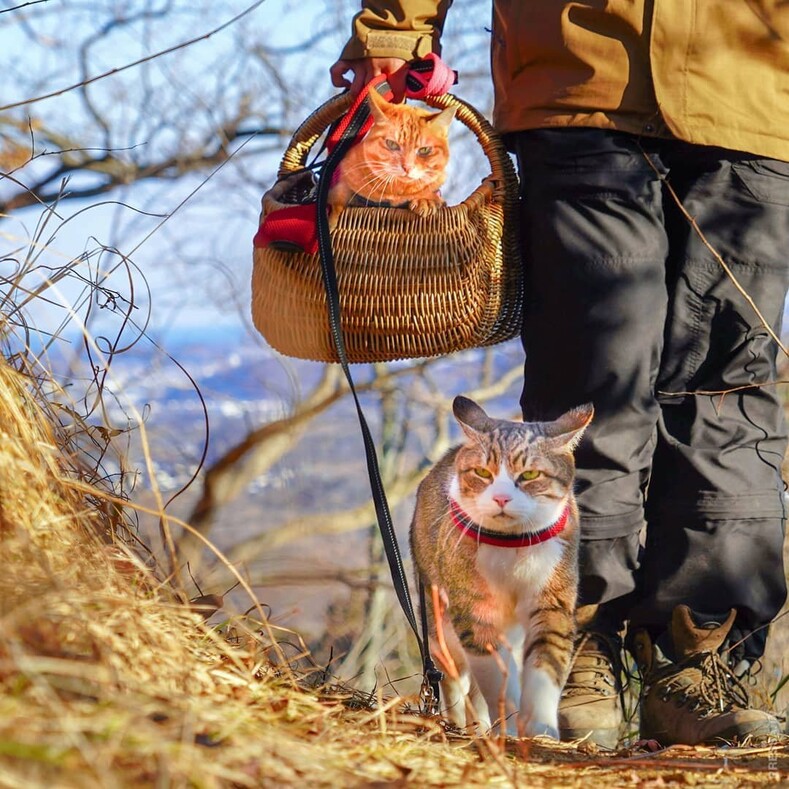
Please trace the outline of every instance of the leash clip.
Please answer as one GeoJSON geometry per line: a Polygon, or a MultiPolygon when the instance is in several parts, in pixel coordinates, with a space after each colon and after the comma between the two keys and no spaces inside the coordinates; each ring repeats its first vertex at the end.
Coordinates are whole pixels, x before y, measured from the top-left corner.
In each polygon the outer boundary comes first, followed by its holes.
{"type": "Polygon", "coordinates": [[[439,714],[439,683],[444,678],[444,674],[429,660],[426,663],[420,693],[421,709],[423,714],[427,716],[434,717],[439,714]]]}

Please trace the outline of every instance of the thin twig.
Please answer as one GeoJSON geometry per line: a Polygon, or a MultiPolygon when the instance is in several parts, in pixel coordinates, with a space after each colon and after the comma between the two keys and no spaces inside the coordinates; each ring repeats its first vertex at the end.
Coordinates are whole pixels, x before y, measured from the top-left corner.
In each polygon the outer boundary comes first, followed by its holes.
{"type": "Polygon", "coordinates": [[[44,3],[49,2],[49,0],[30,0],[29,2],[23,3],[19,5],[10,7],[8,8],[0,9],[0,14],[7,13],[23,9],[27,7],[44,3]]]}
{"type": "Polygon", "coordinates": [[[755,388],[761,388],[783,384],[789,384],[789,379],[781,379],[783,380],[770,381],[762,383],[755,383],[742,385],[723,390],[700,390],[671,392],[661,391],[657,392],[662,396],[671,397],[677,397],[691,395],[702,395],[709,396],[724,395],[755,388]]]}
{"type": "Polygon", "coordinates": [[[107,77],[111,76],[187,47],[201,41],[206,40],[237,22],[259,7],[266,0],[258,0],[240,13],[208,32],[196,37],[127,64],[55,91],[36,97],[20,101],[0,107],[0,112],[32,104],[62,95],[68,92],[91,84],[107,77]]]}
{"type": "Polygon", "coordinates": [[[680,210],[702,242],[726,273],[736,288],[752,308],[768,333],[788,359],[789,351],[783,344],[778,336],[755,303],[753,299],[740,284],[733,272],[721,255],[709,242],[693,216],[687,210],[665,175],[661,173],[643,149],[642,154],[661,182],[666,188],[680,210]]]}
{"type": "MultiPolygon", "coordinates": [[[[261,622],[267,629],[271,629],[267,618],[254,592],[247,582],[220,549],[187,523],[173,516],[167,516],[170,521],[191,533],[205,545],[227,568],[248,595],[259,615],[261,622]]],[[[162,512],[135,502],[128,501],[106,491],[101,491],[90,485],[78,480],[67,478],[63,478],[59,480],[69,487],[94,496],[99,496],[105,500],[119,505],[125,508],[128,507],[145,514],[161,517],[162,512]]],[[[288,664],[284,654],[278,654],[284,664],[288,664]]],[[[276,650],[276,640],[272,639],[275,643],[276,650]]]]}

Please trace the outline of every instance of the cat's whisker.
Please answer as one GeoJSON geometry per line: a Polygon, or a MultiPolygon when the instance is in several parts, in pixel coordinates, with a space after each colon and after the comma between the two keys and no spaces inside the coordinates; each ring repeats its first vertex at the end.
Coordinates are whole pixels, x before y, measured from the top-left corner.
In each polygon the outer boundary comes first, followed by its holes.
{"type": "Polygon", "coordinates": [[[375,174],[366,173],[365,177],[361,179],[361,181],[353,186],[357,192],[363,189],[373,180],[377,177],[375,174]]]}
{"type": "Polygon", "coordinates": [[[352,175],[359,171],[364,170],[369,168],[369,165],[365,162],[361,162],[349,165],[345,162],[342,163],[341,168],[341,173],[343,176],[352,175]]]}
{"type": "MultiPolygon", "coordinates": [[[[464,537],[463,533],[458,530],[454,530],[453,532],[447,531],[442,534],[443,540],[442,549],[446,554],[447,556],[452,557],[460,548],[464,537]]],[[[447,516],[445,515],[436,519],[436,523],[439,523],[444,520],[447,516]]]]}
{"type": "Polygon", "coordinates": [[[361,186],[363,187],[371,185],[380,182],[384,177],[385,179],[385,174],[378,172],[372,172],[368,174],[367,178],[362,181],[361,186]]]}
{"type": "Polygon", "coordinates": [[[432,524],[440,536],[442,550],[448,556],[453,556],[461,546],[464,537],[463,533],[457,530],[443,530],[439,528],[440,524],[449,517],[449,508],[436,517],[432,524]]]}
{"type": "Polygon", "coordinates": [[[380,185],[381,187],[381,199],[382,203],[386,198],[386,196],[391,190],[391,185],[393,181],[393,177],[389,176],[383,180],[380,185]]]}
{"type": "Polygon", "coordinates": [[[358,193],[375,202],[376,187],[380,184],[381,188],[382,199],[378,202],[383,202],[383,196],[386,192],[386,178],[380,174],[373,174],[369,179],[360,185],[358,193]]]}

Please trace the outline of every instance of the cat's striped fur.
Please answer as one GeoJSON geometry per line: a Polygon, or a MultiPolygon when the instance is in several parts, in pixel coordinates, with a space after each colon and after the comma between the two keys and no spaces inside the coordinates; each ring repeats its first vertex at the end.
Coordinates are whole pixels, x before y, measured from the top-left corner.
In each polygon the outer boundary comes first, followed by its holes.
{"type": "MultiPolygon", "coordinates": [[[[411,548],[416,570],[429,593],[434,584],[440,594],[442,631],[459,676],[446,675],[442,685],[442,708],[457,726],[488,730],[504,712],[509,732],[525,735],[548,734],[558,738],[557,703],[570,666],[575,632],[575,611],[577,588],[578,513],[573,493],[574,461],[572,452],[592,417],[592,406],[580,406],[552,422],[524,423],[493,419],[469,398],[457,397],[453,409],[467,442],[447,452],[420,484],[411,531],[411,548]],[[482,543],[457,528],[450,513],[451,499],[486,531],[501,534],[537,533],[561,519],[567,507],[566,522],[561,532],[538,544],[515,548],[482,543]],[[508,666],[506,683],[498,661],[490,652],[498,652],[508,666]]],[[[441,665],[434,612],[429,602],[431,647],[441,665]]]]}

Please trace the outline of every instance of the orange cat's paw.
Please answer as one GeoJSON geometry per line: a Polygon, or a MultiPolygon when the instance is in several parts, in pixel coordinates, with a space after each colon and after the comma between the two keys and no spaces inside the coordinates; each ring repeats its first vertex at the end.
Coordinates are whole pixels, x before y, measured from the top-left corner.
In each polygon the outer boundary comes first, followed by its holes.
{"type": "Polygon", "coordinates": [[[328,223],[330,232],[333,232],[337,225],[340,215],[344,209],[344,206],[340,204],[331,204],[328,208],[328,223]]]}
{"type": "Polygon", "coordinates": [[[433,215],[439,211],[445,204],[443,200],[439,200],[422,198],[423,199],[416,199],[409,202],[409,209],[421,216],[425,217],[433,215]]]}

